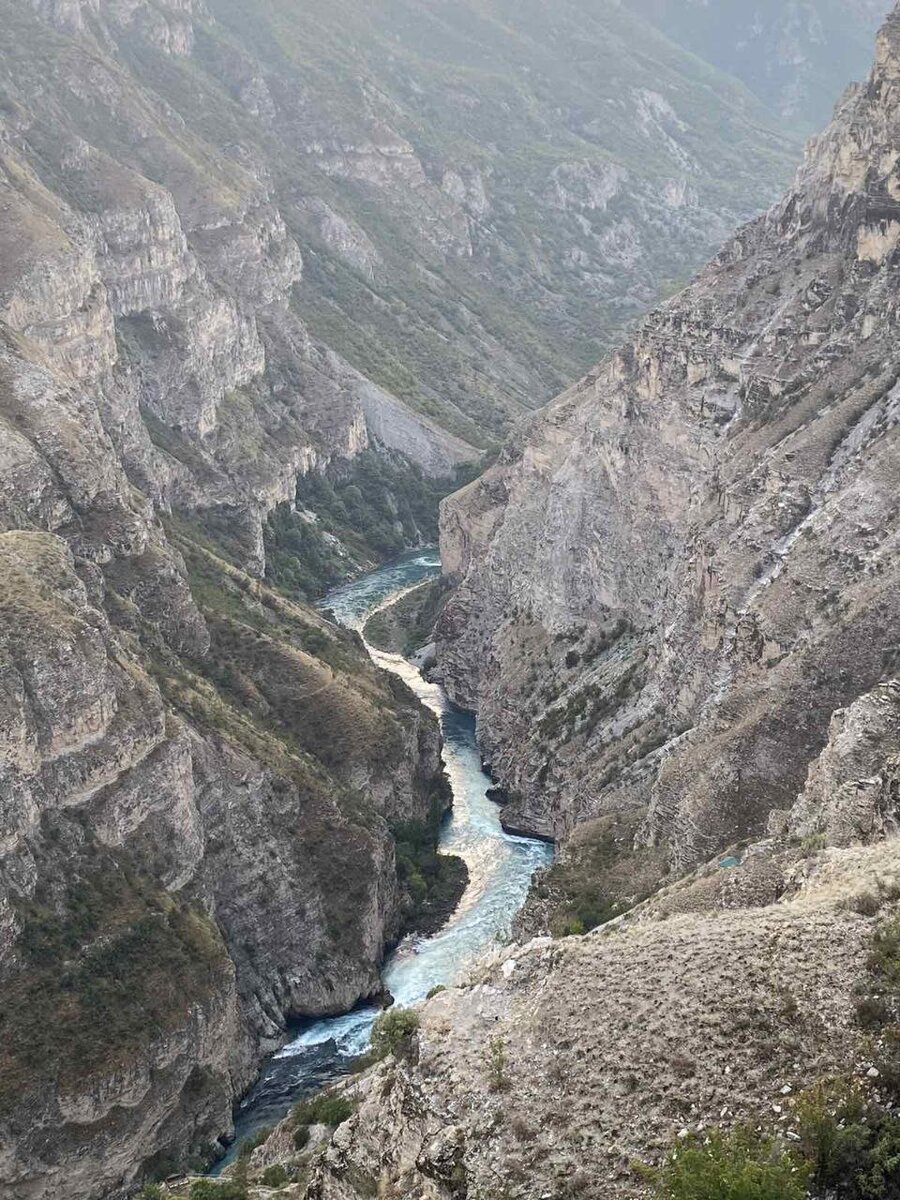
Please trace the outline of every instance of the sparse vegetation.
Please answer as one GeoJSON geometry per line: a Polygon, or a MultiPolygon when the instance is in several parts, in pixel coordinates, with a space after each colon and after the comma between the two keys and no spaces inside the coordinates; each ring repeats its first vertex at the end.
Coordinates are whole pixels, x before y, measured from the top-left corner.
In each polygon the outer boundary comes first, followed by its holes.
{"type": "Polygon", "coordinates": [[[299,478],[294,506],[282,505],[270,516],[265,535],[268,581],[289,595],[312,599],[357,572],[418,546],[431,545],[437,541],[437,516],[440,500],[472,477],[475,467],[464,467],[445,480],[428,479],[419,468],[405,460],[366,451],[328,476],[315,472],[299,478]]]}
{"type": "Polygon", "coordinates": [[[509,1086],[509,1080],[507,1072],[507,1062],[505,1041],[500,1037],[496,1037],[490,1041],[487,1053],[487,1068],[489,1083],[492,1090],[497,1091],[505,1091],[509,1086]]]}
{"type": "Polygon", "coordinates": [[[634,832],[640,817],[622,814],[583,824],[570,840],[563,855],[552,867],[542,873],[535,885],[535,895],[545,903],[550,930],[556,937],[577,936],[590,931],[622,914],[652,890],[659,876],[662,858],[657,849],[634,849],[634,832]]]}
{"type": "Polygon", "coordinates": [[[3,986],[3,1018],[0,1022],[0,1109],[20,1103],[31,1087],[40,1086],[48,1077],[69,1085],[99,1072],[123,1068],[148,1049],[154,1038],[186,1021],[192,1004],[205,1001],[222,980],[227,959],[219,932],[205,914],[165,892],[147,878],[126,852],[97,845],[89,831],[67,816],[48,814],[43,825],[45,875],[32,897],[16,900],[23,968],[3,986]]]}
{"type": "Polygon", "coordinates": [[[282,1187],[289,1182],[289,1176],[287,1171],[283,1165],[279,1164],[274,1164],[266,1168],[259,1179],[263,1186],[275,1189],[282,1187]]]}
{"type": "Polygon", "coordinates": [[[189,1194],[190,1200],[248,1200],[248,1193],[245,1185],[237,1181],[226,1180],[220,1181],[209,1179],[201,1179],[192,1183],[189,1194]]]}
{"type": "Polygon", "coordinates": [[[298,1102],[292,1110],[292,1117],[296,1128],[319,1124],[336,1127],[351,1117],[354,1111],[354,1107],[350,1100],[343,1096],[330,1093],[321,1093],[315,1097],[298,1102]]]}
{"type": "Polygon", "coordinates": [[[379,1015],[374,1024],[371,1037],[372,1057],[383,1058],[389,1055],[401,1055],[407,1050],[420,1024],[418,1014],[412,1009],[392,1007],[379,1015]]]}
{"type": "Polygon", "coordinates": [[[267,1141],[272,1131],[271,1127],[265,1127],[258,1130],[243,1140],[238,1151],[238,1159],[244,1159],[249,1158],[256,1149],[267,1141]]]}
{"type": "Polygon", "coordinates": [[[761,1137],[749,1128],[740,1127],[729,1133],[713,1130],[704,1135],[695,1135],[680,1141],[659,1169],[638,1168],[651,1183],[658,1200],[806,1200],[806,1172],[780,1142],[761,1137]]]}
{"type": "Polygon", "coordinates": [[[395,822],[390,826],[394,840],[398,875],[407,897],[407,909],[404,919],[404,929],[425,933],[437,932],[456,908],[468,882],[468,871],[464,860],[456,856],[438,854],[438,844],[446,797],[443,792],[448,785],[444,777],[434,785],[436,790],[428,820],[395,822]]]}
{"type": "Polygon", "coordinates": [[[408,657],[427,644],[433,633],[436,622],[449,596],[449,584],[444,576],[424,583],[389,607],[375,614],[366,624],[364,632],[367,640],[378,648],[389,652],[398,653],[408,657]]]}
{"type": "Polygon", "coordinates": [[[894,1200],[900,1193],[900,1120],[882,1106],[868,1099],[861,1087],[842,1081],[823,1082],[798,1098],[797,1111],[801,1136],[800,1151],[809,1166],[814,1194],[834,1196],[841,1200],[894,1200]]]}

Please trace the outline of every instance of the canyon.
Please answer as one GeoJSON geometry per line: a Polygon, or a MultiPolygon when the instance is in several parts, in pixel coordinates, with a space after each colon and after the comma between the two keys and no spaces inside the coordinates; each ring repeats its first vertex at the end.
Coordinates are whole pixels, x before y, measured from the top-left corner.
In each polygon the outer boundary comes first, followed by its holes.
{"type": "MultiPolygon", "coordinates": [[[[626,5],[386,4],[378,19],[363,5],[256,0],[0,0],[0,1191],[11,1200],[123,1200],[144,1184],[219,1154],[233,1131],[234,1106],[291,1023],[384,1001],[380,969],[388,947],[415,926],[418,900],[398,864],[396,829],[434,830],[447,812],[440,730],[409,687],[374,666],[360,638],[312,605],[324,589],[394,551],[428,543],[438,498],[446,600],[436,624],[436,676],[460,706],[477,713],[479,743],[506,803],[502,820],[513,831],[563,842],[560,870],[539,879],[519,926],[528,941],[486,959],[474,984],[439,993],[424,1009],[419,1062],[386,1062],[350,1085],[359,1110],[309,1160],[284,1126],[251,1159],[254,1172],[285,1161],[311,1196],[373,1195],[383,1182],[430,1196],[518,1185],[481,1063],[488,1029],[518,1073],[530,1054],[536,1074],[523,1086],[523,1123],[544,1124],[548,1082],[617,1095],[612,1037],[628,1008],[623,989],[668,954],[667,983],[694,1019],[694,983],[713,962],[745,956],[759,974],[767,946],[784,935],[778,982],[822,970],[836,928],[842,935],[836,985],[808,1044],[823,1065],[863,1053],[849,1023],[846,981],[861,970],[873,917],[840,907],[874,873],[893,886],[889,847],[896,811],[898,18],[880,36],[875,74],[845,97],[786,198],[729,240],[689,290],[681,292],[627,334],[659,296],[671,293],[739,224],[771,204],[789,176],[804,126],[626,5]],[[554,942],[545,937],[562,920],[586,925],[565,881],[601,841],[604,901],[615,906],[618,933],[554,942]],[[586,988],[601,1013],[602,1039],[579,1050],[578,1016],[569,1007],[586,988]],[[535,1044],[534,1007],[553,995],[554,1043],[535,1044]],[[597,1066],[599,1084],[581,1081],[567,1054],[597,1066]],[[539,406],[609,351],[600,365],[543,410],[539,406]],[[693,944],[703,959],[671,979],[693,944]],[[734,848],[735,870],[709,860],[734,848]]],[[[661,1146],[672,1111],[636,1088],[649,1133],[635,1142],[603,1127],[600,1175],[631,1185],[624,1157],[661,1146]]],[[[568,1150],[527,1165],[537,1188],[574,1171],[568,1150]]],[[[722,995],[723,1022],[746,1000],[738,986],[722,995]]],[[[822,997],[797,985],[797,1003],[810,1017],[822,997]]],[[[763,1102],[764,1086],[747,1087],[746,1108],[763,1102]]],[[[825,40],[840,57],[840,22],[825,40]]]]}
{"type": "Polygon", "coordinates": [[[688,288],[645,320],[630,341],[510,436],[494,467],[441,505],[441,546],[447,601],[438,619],[435,673],[459,704],[477,713],[479,743],[498,785],[506,827],[560,839],[561,859],[535,886],[515,940],[474,964],[468,979],[429,998],[378,1062],[339,1091],[347,1107],[332,1129],[314,1117],[307,1149],[290,1142],[305,1109],[278,1127],[248,1160],[249,1196],[262,1196],[259,1171],[283,1167],[284,1194],[338,1200],[380,1195],[452,1200],[465,1197],[896,1196],[896,1160],[845,1156],[844,1133],[859,1151],[875,1123],[896,1146],[900,831],[900,687],[897,680],[900,417],[896,344],[900,114],[900,8],[882,26],[870,79],[847,93],[782,201],[736,234],[688,288]],[[587,925],[571,884],[587,875],[608,906],[587,925]]]}

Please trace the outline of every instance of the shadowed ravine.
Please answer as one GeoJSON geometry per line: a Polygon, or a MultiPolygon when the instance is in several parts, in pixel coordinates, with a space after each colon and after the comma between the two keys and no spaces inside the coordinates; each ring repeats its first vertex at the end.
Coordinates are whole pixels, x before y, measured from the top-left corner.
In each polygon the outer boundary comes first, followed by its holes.
{"type": "MultiPolygon", "coordinates": [[[[407,660],[366,646],[375,663],[399,676],[441,720],[446,768],[453,789],[454,807],[441,832],[441,850],[463,857],[469,870],[469,885],[455,914],[438,934],[428,938],[407,937],[386,960],[382,982],[400,1006],[422,1000],[433,986],[457,981],[483,950],[504,935],[525,897],[533,872],[551,861],[553,848],[542,842],[509,836],[500,827],[498,807],[486,797],[490,781],[483,771],[475,740],[475,718],[452,707],[440,686],[427,682],[407,660]]],[[[226,1164],[243,1138],[257,1128],[281,1118],[295,1100],[349,1070],[355,1058],[365,1051],[377,1009],[368,1005],[343,1016],[318,1020],[299,1030],[294,1038],[266,1064],[260,1079],[243,1102],[236,1122],[237,1135],[226,1164]]],[[[360,632],[371,613],[440,569],[436,552],[416,552],[329,593],[322,603],[341,623],[360,632]]]]}

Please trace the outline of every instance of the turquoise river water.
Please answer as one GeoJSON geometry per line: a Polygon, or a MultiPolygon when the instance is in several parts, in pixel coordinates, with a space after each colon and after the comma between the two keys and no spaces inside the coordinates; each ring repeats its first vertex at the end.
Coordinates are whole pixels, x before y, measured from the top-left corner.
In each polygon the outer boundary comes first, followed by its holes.
{"type": "MultiPolygon", "coordinates": [[[[491,781],[483,771],[475,740],[474,718],[452,706],[440,686],[426,681],[415,667],[402,658],[367,647],[376,664],[398,675],[440,719],[444,740],[444,758],[455,804],[442,829],[440,849],[464,858],[469,870],[469,885],[455,914],[438,934],[427,938],[408,937],[386,958],[382,981],[400,1006],[421,1001],[433,986],[457,982],[481,953],[504,936],[524,900],[534,871],[552,861],[552,847],[542,842],[507,835],[500,826],[498,806],[485,795],[491,781]]],[[[365,1052],[377,1008],[364,1005],[345,1015],[315,1021],[297,1028],[291,1040],[265,1064],[260,1079],[244,1100],[236,1119],[236,1145],[254,1130],[281,1118],[295,1101],[351,1069],[354,1060],[365,1052]]],[[[339,622],[360,632],[369,616],[406,590],[439,572],[440,564],[436,552],[417,552],[406,556],[328,594],[320,606],[331,611],[339,622]]]]}

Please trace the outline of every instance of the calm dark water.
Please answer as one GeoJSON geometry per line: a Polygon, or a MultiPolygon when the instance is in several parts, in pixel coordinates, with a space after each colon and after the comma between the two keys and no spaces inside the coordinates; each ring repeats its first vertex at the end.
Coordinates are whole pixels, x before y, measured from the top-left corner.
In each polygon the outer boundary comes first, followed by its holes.
{"type": "MultiPolygon", "coordinates": [[[[399,1005],[408,1005],[422,1000],[433,986],[456,982],[480,954],[507,932],[526,895],[534,871],[552,861],[552,847],[538,841],[508,836],[500,827],[498,807],[485,796],[491,780],[484,774],[475,741],[474,718],[452,707],[441,687],[424,680],[416,669],[399,656],[385,654],[369,646],[369,653],[380,666],[398,675],[440,719],[444,738],[444,759],[453,790],[454,810],[442,829],[441,850],[464,857],[469,870],[469,886],[454,916],[436,936],[407,939],[386,959],[382,980],[399,1005]]],[[[347,1015],[316,1021],[296,1030],[295,1036],[264,1066],[261,1078],[245,1099],[238,1115],[235,1148],[246,1135],[283,1117],[294,1102],[347,1071],[366,1048],[377,1009],[366,1005],[347,1015]]],[[[415,584],[438,573],[441,565],[435,551],[408,555],[330,593],[321,603],[344,625],[360,631],[372,612],[415,584]]]]}

